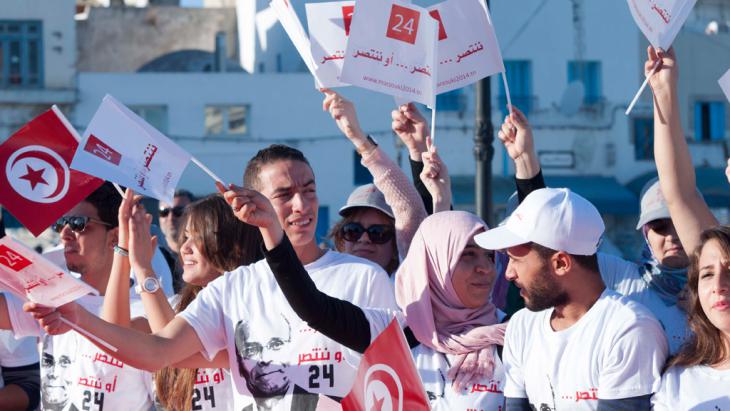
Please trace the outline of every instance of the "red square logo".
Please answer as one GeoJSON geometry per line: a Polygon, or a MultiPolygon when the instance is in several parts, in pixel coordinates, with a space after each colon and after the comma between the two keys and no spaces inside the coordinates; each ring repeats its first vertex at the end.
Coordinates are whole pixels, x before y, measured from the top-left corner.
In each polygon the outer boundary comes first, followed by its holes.
{"type": "Polygon", "coordinates": [[[387,30],[386,37],[406,42],[411,44],[415,44],[417,34],[420,15],[419,11],[394,4],[392,7],[387,30]]]}
{"type": "Polygon", "coordinates": [[[120,165],[121,154],[114,150],[92,134],[89,138],[84,148],[84,150],[104,160],[116,165],[120,165]]]}
{"type": "Polygon", "coordinates": [[[344,26],[346,34],[346,36],[349,36],[351,21],[352,21],[352,17],[354,10],[354,6],[344,6],[342,7],[342,11],[344,22],[344,26]]]}
{"type": "Polygon", "coordinates": [[[446,39],[447,39],[447,35],[443,23],[442,19],[438,10],[431,10],[429,13],[434,19],[438,21],[439,27],[439,32],[438,37],[439,41],[446,39]]]}
{"type": "Polygon", "coordinates": [[[0,245],[0,264],[1,264],[17,272],[23,269],[32,264],[32,262],[13,250],[4,245],[0,245]]]}

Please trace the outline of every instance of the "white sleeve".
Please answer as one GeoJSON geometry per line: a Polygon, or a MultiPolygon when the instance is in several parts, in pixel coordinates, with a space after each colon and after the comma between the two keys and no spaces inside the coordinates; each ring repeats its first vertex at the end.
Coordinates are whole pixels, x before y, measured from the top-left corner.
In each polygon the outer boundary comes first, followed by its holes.
{"type": "Polygon", "coordinates": [[[616,291],[623,294],[622,290],[617,290],[622,281],[627,278],[635,278],[638,274],[638,266],[634,263],[628,261],[616,256],[598,252],[598,263],[601,276],[608,289],[616,291]]]}
{"type": "MultiPolygon", "coordinates": [[[[224,295],[223,291],[229,284],[225,281],[228,275],[224,274],[224,276],[220,277],[207,285],[186,308],[187,309],[176,315],[183,318],[195,331],[203,347],[201,353],[211,362],[219,351],[226,348],[225,321],[222,304],[224,295]]],[[[232,294],[235,291],[229,290],[232,294]]]]}
{"type": "Polygon", "coordinates": [[[366,307],[391,309],[392,310],[399,310],[395,300],[393,285],[383,269],[374,270],[375,271],[371,277],[366,307]]]}
{"type": "Polygon", "coordinates": [[[24,312],[22,308],[24,302],[13,294],[5,293],[5,298],[7,305],[8,313],[15,338],[30,337],[37,337],[41,335],[42,331],[41,327],[31,314],[24,312]]]}
{"type": "Polygon", "coordinates": [[[671,388],[673,377],[673,372],[674,368],[669,368],[662,377],[659,389],[657,391],[652,397],[651,401],[652,403],[652,410],[657,411],[672,411],[676,404],[674,400],[676,393],[671,388]]]}
{"type": "Polygon", "coordinates": [[[504,397],[515,398],[527,398],[527,394],[525,386],[523,370],[523,354],[525,341],[522,332],[520,312],[517,312],[509,322],[506,330],[503,351],[503,362],[505,369],[505,379],[504,397]]]}
{"type": "Polygon", "coordinates": [[[36,338],[28,337],[20,339],[15,339],[11,331],[4,330],[0,332],[0,367],[18,367],[33,364],[39,362],[39,357],[36,338]]]}
{"type": "Polygon", "coordinates": [[[657,391],[661,380],[661,370],[665,363],[668,352],[668,344],[664,333],[660,325],[655,319],[647,317],[640,317],[619,335],[603,362],[599,378],[598,398],[608,400],[628,398],[647,395],[657,391]]]}

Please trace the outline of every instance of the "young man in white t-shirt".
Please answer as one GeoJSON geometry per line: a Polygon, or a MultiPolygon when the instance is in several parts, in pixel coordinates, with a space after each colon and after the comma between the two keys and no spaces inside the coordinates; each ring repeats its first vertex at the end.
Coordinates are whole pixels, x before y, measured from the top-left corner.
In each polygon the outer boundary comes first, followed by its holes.
{"type": "MultiPolygon", "coordinates": [[[[41,360],[41,401],[43,410],[87,410],[118,409],[147,411],[151,405],[150,390],[151,375],[117,360],[98,349],[75,331],[56,336],[47,335],[34,318],[22,310],[23,302],[13,295],[0,295],[0,328],[12,330],[16,337],[40,337],[42,355],[41,360]]],[[[81,279],[99,291],[102,296],[86,295],[76,302],[97,317],[100,313],[112,266],[114,247],[117,243],[117,212],[121,198],[111,183],[105,183],[60,219],[60,233],[66,264],[70,270],[81,274],[81,279]]]]}
{"type": "Polygon", "coordinates": [[[505,276],[518,286],[527,308],[516,313],[509,322],[505,337],[504,356],[507,378],[504,392],[507,410],[616,410],[621,409],[650,410],[650,395],[657,390],[661,370],[667,355],[667,341],[660,325],[646,308],[606,288],[598,269],[596,252],[605,227],[600,215],[590,202],[566,189],[544,188],[531,192],[503,225],[476,236],[475,241],[485,249],[505,250],[510,258],[505,276]]]}
{"type": "MultiPolygon", "coordinates": [[[[162,330],[153,334],[143,334],[106,323],[72,303],[55,310],[28,304],[43,326],[52,333],[65,332],[69,328],[58,320],[59,313],[120,349],[116,354],[122,360],[140,368],[154,370],[184,361],[187,366],[194,366],[189,357],[200,353],[212,360],[219,351],[227,349],[227,362],[215,365],[230,368],[235,387],[235,410],[312,410],[332,404],[349,392],[357,369],[345,361],[342,347],[312,329],[294,313],[280,290],[266,261],[261,261],[225,274],[207,285],[190,305],[162,330]]],[[[298,150],[280,145],[273,145],[258,153],[248,164],[244,178],[245,185],[261,192],[271,201],[280,222],[305,268],[322,292],[364,307],[396,308],[394,295],[386,273],[377,265],[358,257],[319,249],[315,239],[318,205],[314,175],[305,157],[298,150]]]]}

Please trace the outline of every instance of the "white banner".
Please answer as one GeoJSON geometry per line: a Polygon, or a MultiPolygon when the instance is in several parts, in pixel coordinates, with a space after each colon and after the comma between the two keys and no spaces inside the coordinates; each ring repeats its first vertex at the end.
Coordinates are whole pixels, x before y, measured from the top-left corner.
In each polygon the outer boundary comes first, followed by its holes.
{"type": "Polygon", "coordinates": [[[191,157],[187,152],[111,96],[107,94],[88,126],[71,164],[72,168],[103,179],[129,187],[141,194],[172,204],[175,188],[191,157]]]}
{"type": "Polygon", "coordinates": [[[310,3],[305,4],[313,59],[317,66],[316,73],[322,87],[330,88],[335,87],[345,86],[349,84],[343,83],[340,79],[355,2],[351,1],[340,1],[342,2],[310,3]]]}
{"type": "Polygon", "coordinates": [[[316,69],[317,67],[313,60],[309,38],[306,33],[298,17],[289,0],[272,0],[270,5],[276,14],[279,20],[310,72],[317,81],[316,69]]]}
{"type": "Polygon", "coordinates": [[[730,100],[730,70],[729,70],[720,78],[719,82],[720,86],[725,94],[729,102],[730,100]]]}
{"type": "Polygon", "coordinates": [[[656,48],[669,49],[675,38],[695,4],[697,0],[627,0],[632,15],[636,23],[649,41],[656,48]]]}
{"type": "Polygon", "coordinates": [[[39,254],[8,236],[4,236],[0,241],[0,286],[25,300],[52,307],[58,307],[90,293],[98,295],[97,291],[87,284],[77,279],[39,254]]]}
{"type": "Polygon", "coordinates": [[[358,3],[352,19],[341,79],[346,83],[432,106],[435,96],[437,62],[435,49],[438,35],[438,23],[431,17],[426,9],[403,2],[384,0],[369,0],[358,3]]]}
{"type": "Polygon", "coordinates": [[[439,22],[439,39],[437,48],[438,70],[436,92],[438,94],[461,88],[493,74],[505,71],[500,49],[487,7],[483,0],[447,0],[428,9],[432,17],[439,22]]]}

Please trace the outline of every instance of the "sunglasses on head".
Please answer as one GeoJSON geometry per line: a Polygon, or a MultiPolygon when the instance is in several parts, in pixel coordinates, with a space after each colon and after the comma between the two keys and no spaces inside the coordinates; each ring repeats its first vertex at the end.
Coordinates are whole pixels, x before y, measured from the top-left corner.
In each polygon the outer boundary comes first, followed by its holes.
{"type": "Polygon", "coordinates": [[[185,208],[184,206],[174,206],[176,207],[171,207],[163,208],[159,209],[159,215],[164,218],[167,217],[172,211],[172,213],[174,217],[178,217],[182,216],[183,212],[184,212],[185,208]]]}
{"type": "Polygon", "coordinates": [[[112,226],[111,224],[104,222],[100,220],[85,216],[65,216],[58,219],[52,226],[52,228],[55,232],[60,233],[67,224],[70,228],[73,232],[82,233],[90,222],[93,222],[107,226],[112,226]]]}
{"type": "Polygon", "coordinates": [[[375,224],[365,228],[360,223],[352,222],[344,225],[341,230],[343,237],[346,241],[355,242],[359,240],[363,233],[367,232],[369,240],[375,244],[382,244],[386,243],[394,237],[394,230],[392,226],[383,224],[375,224]]]}

